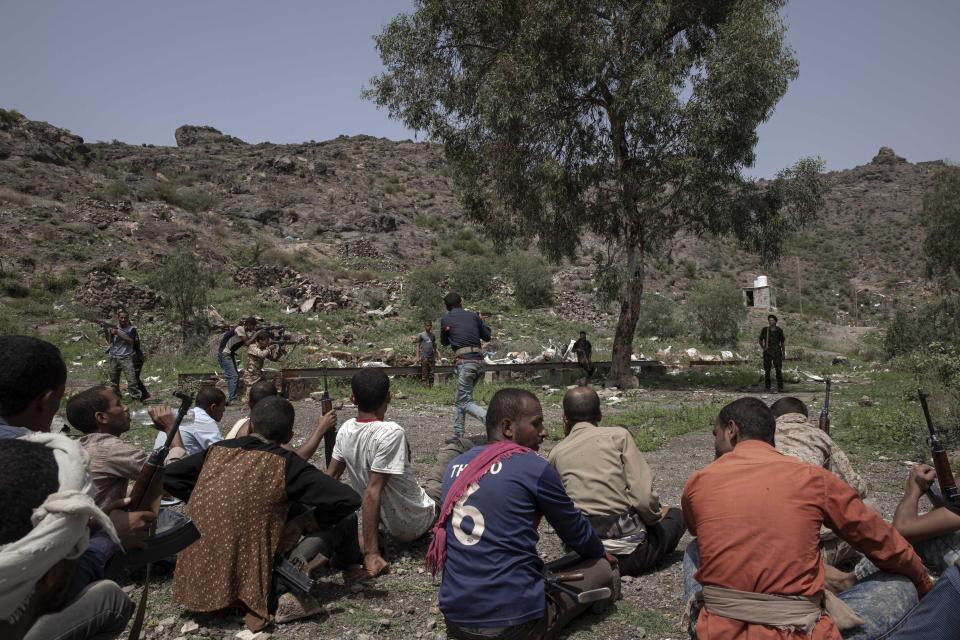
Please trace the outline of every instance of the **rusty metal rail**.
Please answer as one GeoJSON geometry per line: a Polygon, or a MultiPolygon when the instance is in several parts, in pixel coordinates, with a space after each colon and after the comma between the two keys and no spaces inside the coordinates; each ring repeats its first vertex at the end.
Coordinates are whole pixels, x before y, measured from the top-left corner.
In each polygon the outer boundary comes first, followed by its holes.
{"type": "MultiPolygon", "coordinates": [[[[277,372],[265,372],[268,377],[274,377],[280,383],[281,391],[284,395],[300,396],[303,391],[320,381],[325,374],[328,378],[350,378],[362,368],[356,367],[335,367],[327,368],[313,367],[311,368],[284,368],[277,372]]],[[[505,375],[517,374],[519,375],[546,372],[551,379],[559,383],[563,377],[582,372],[580,366],[574,362],[541,362],[539,363],[495,364],[484,364],[485,380],[491,382],[505,375]]],[[[187,384],[216,384],[219,375],[214,372],[178,373],[178,382],[180,386],[187,384]]],[[[634,368],[640,369],[641,373],[655,375],[665,373],[666,369],[663,363],[653,360],[633,361],[634,368]]],[[[421,374],[419,366],[379,367],[386,375],[417,377],[421,374]]],[[[435,365],[434,370],[435,375],[441,378],[453,376],[454,365],[435,365]]],[[[609,370],[611,363],[607,361],[591,363],[598,372],[609,370]]]]}

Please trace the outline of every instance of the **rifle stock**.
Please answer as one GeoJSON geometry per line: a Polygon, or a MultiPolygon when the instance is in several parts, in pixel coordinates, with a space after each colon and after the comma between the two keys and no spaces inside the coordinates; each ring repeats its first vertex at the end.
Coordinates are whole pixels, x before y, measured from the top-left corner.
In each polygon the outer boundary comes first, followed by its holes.
{"type": "MultiPolygon", "coordinates": [[[[328,468],[331,462],[336,439],[336,428],[334,427],[327,431],[324,435],[324,445],[325,463],[328,468]]],[[[327,376],[324,368],[323,377],[324,386],[321,398],[321,410],[324,415],[332,411],[333,407],[332,400],[329,395],[327,376]]]]}
{"type": "Polygon", "coordinates": [[[141,469],[130,495],[131,502],[128,508],[129,511],[138,511],[155,510],[162,493],[164,463],[171,444],[183,420],[193,401],[191,396],[181,391],[174,394],[181,402],[173,427],[168,434],[164,446],[153,451],[141,469]]]}
{"type": "Polygon", "coordinates": [[[825,398],[823,408],[820,414],[818,425],[821,430],[829,435],[831,426],[830,422],[829,409],[831,385],[831,381],[828,377],[825,381],[825,398]]]}
{"type": "Polygon", "coordinates": [[[927,401],[927,394],[918,389],[918,395],[930,435],[929,438],[935,470],[944,498],[952,504],[960,504],[960,494],[943,444],[934,427],[927,401]]]}

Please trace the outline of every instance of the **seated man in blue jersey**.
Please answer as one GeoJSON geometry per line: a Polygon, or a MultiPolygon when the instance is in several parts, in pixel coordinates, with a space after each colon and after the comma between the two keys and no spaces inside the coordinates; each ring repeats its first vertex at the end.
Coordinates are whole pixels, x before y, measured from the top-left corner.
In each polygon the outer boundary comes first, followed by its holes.
{"type": "Polygon", "coordinates": [[[453,460],[444,475],[441,512],[427,556],[427,566],[435,574],[442,570],[439,604],[445,618],[450,639],[517,639],[554,637],[559,630],[591,605],[578,603],[571,597],[546,586],[543,573],[544,565],[536,550],[539,521],[543,515],[564,543],[582,558],[563,570],[583,574],[582,578],[565,584],[579,591],[609,587],[614,595],[600,606],[611,604],[619,590],[619,575],[614,557],[607,555],[600,539],[566,493],[557,472],[535,452],[546,435],[540,401],[531,393],[518,389],[502,389],[493,396],[487,409],[486,426],[489,445],[473,448],[453,460]]]}

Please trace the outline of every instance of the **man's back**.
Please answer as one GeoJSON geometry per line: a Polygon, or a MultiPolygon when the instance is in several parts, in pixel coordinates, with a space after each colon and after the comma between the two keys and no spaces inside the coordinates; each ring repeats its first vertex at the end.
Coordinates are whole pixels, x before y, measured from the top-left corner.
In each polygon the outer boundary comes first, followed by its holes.
{"type": "MultiPolygon", "coordinates": [[[[186,417],[179,430],[187,455],[193,455],[206,450],[214,444],[224,439],[217,422],[203,409],[196,407],[192,410],[193,418],[188,421],[186,417]]],[[[154,449],[162,447],[165,443],[167,437],[165,433],[160,433],[155,437],[154,449]]]]}
{"type": "Polygon", "coordinates": [[[827,433],[809,423],[807,417],[800,413],[787,413],[777,418],[775,441],[777,450],[812,465],[821,467],[831,471],[856,490],[862,499],[867,495],[866,484],[854,470],[847,457],[827,433]]]}
{"type": "Polygon", "coordinates": [[[381,498],[381,520],[389,534],[402,541],[416,539],[425,533],[434,521],[435,505],[416,481],[410,462],[409,446],[403,428],[396,423],[385,421],[360,422],[354,418],[345,422],[338,430],[333,456],[344,463],[351,483],[358,492],[362,493],[368,484],[371,471],[390,475],[381,498]]]}
{"type": "Polygon", "coordinates": [[[632,512],[637,513],[645,523],[657,522],[660,518],[659,498],[652,490],[652,474],[649,467],[637,449],[627,429],[613,426],[602,427],[583,422],[576,424],[567,436],[551,450],[548,459],[560,475],[566,490],[577,506],[588,516],[606,516],[632,512]]]}
{"type": "MultiPolygon", "coordinates": [[[[448,620],[462,626],[485,627],[513,626],[542,617],[544,613],[543,563],[536,550],[538,538],[537,526],[541,514],[546,517],[561,538],[577,551],[588,557],[603,556],[602,544],[566,494],[555,470],[544,460],[532,452],[515,454],[496,464],[474,485],[470,487],[455,508],[446,528],[446,557],[440,591],[440,607],[448,620]]],[[[483,448],[476,447],[454,459],[444,475],[442,492],[445,497],[455,479],[483,448]]]]}
{"type": "Polygon", "coordinates": [[[489,341],[492,335],[491,331],[478,314],[471,311],[467,311],[462,308],[456,308],[449,311],[441,320],[441,344],[449,345],[456,349],[467,347],[481,347],[481,341],[489,341]]]}
{"type": "MultiPolygon", "coordinates": [[[[869,550],[889,570],[904,573],[916,582],[926,576],[921,563],[904,539],[859,500],[854,490],[829,472],[781,454],[764,442],[750,440],[739,443],[734,450],[691,476],[683,492],[683,513],[690,533],[698,538],[701,565],[695,577],[700,584],[763,594],[814,596],[824,591],[824,572],[819,553],[819,532],[822,522],[836,529],[845,540],[869,550]]],[[[782,637],[777,631],[702,612],[697,622],[698,638],[741,637],[749,626],[753,638],[782,637]]],[[[835,627],[826,615],[815,628],[813,638],[835,637],[835,627]]]]}

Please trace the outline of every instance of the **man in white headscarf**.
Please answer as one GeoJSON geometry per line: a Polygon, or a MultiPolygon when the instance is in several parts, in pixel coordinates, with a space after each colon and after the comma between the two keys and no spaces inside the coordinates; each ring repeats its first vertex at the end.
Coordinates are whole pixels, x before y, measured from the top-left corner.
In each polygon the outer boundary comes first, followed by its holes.
{"type": "Polygon", "coordinates": [[[116,542],[116,533],[110,520],[94,503],[87,455],[79,444],[62,435],[36,433],[16,439],[0,439],[0,511],[5,515],[0,521],[0,636],[6,640],[108,640],[122,633],[133,611],[133,604],[115,583],[103,579],[90,583],[74,598],[70,598],[72,582],[77,578],[77,560],[88,547],[91,526],[98,527],[116,542]]]}

